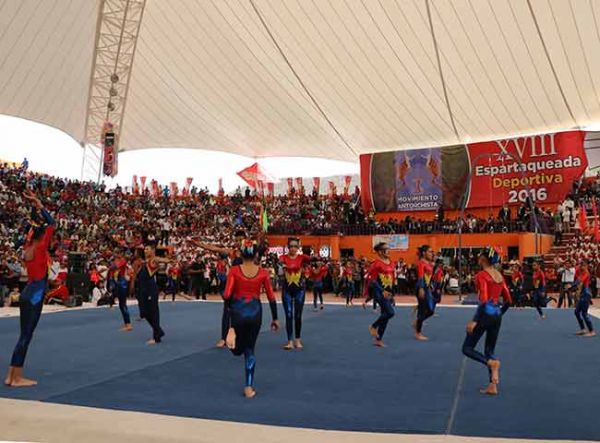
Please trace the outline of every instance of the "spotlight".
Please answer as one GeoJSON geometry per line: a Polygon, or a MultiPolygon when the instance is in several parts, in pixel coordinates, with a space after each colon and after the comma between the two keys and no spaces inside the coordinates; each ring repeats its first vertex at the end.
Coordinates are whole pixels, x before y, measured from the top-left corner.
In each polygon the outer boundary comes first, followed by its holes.
{"type": "Polygon", "coordinates": [[[113,97],[114,97],[118,95],[118,91],[115,89],[117,88],[111,87],[109,91],[110,96],[113,97]]]}
{"type": "Polygon", "coordinates": [[[110,101],[109,100],[107,107],[110,112],[114,111],[115,109],[115,105],[110,101]]]}
{"type": "Polygon", "coordinates": [[[119,80],[119,76],[115,73],[113,73],[110,78],[111,82],[113,83],[117,83],[119,80]]]}

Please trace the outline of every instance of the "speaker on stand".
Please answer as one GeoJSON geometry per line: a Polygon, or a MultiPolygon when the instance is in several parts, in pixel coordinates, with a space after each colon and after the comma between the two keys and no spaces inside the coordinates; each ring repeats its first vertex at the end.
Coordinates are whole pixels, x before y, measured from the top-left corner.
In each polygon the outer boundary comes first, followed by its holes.
{"type": "Polygon", "coordinates": [[[89,301],[91,297],[91,286],[89,276],[86,270],[87,258],[84,253],[70,253],[68,259],[67,289],[69,290],[70,298],[64,305],[69,307],[80,306],[85,301],[89,301]]]}

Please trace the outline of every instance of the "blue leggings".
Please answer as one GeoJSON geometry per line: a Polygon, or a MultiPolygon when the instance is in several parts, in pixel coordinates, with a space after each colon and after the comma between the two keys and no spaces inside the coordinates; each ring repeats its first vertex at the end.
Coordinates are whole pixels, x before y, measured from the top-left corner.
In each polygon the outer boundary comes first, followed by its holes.
{"type": "Polygon", "coordinates": [[[283,288],[282,297],[282,302],[286,319],[286,329],[288,341],[292,340],[292,336],[299,340],[301,338],[302,316],[305,299],[305,292],[303,288],[299,288],[295,286],[287,286],[283,288]]]}
{"type": "Polygon", "coordinates": [[[227,279],[227,275],[224,273],[218,273],[217,276],[219,287],[218,285],[219,294],[223,297],[225,289],[227,279]]]}
{"type": "Polygon", "coordinates": [[[574,312],[577,320],[579,324],[581,330],[585,330],[586,325],[589,332],[594,331],[593,325],[589,316],[588,311],[590,304],[590,298],[587,296],[585,296],[580,298],[577,304],[574,312]]]}
{"type": "Polygon", "coordinates": [[[495,348],[499,334],[502,320],[502,315],[490,315],[483,313],[477,321],[477,324],[472,334],[467,334],[463,343],[462,350],[464,355],[471,359],[481,363],[487,367],[490,374],[490,382],[491,380],[491,372],[487,365],[489,359],[496,359],[495,354],[495,348]],[[484,334],[486,335],[484,350],[484,354],[474,349],[484,334]]]}
{"type": "Polygon", "coordinates": [[[122,286],[120,282],[116,287],[116,293],[118,300],[120,312],[121,312],[124,324],[131,324],[130,316],[127,305],[127,299],[128,289],[126,286],[122,286]]]}
{"type": "Polygon", "coordinates": [[[231,323],[231,311],[228,306],[228,302],[224,301],[222,316],[221,321],[221,339],[224,340],[226,339],[228,331],[230,327],[231,323]]]}
{"type": "Polygon", "coordinates": [[[376,300],[380,307],[380,315],[376,321],[372,325],[373,328],[377,329],[377,339],[382,340],[387,326],[390,319],[395,316],[395,311],[392,305],[391,298],[386,298],[380,290],[375,289],[374,299],[376,300]]]}
{"type": "Polygon", "coordinates": [[[314,282],[313,285],[313,303],[315,310],[317,307],[317,303],[318,299],[320,301],[320,305],[323,306],[323,283],[321,282],[314,282]]]}
{"type": "Polygon", "coordinates": [[[355,289],[353,280],[347,278],[344,282],[344,290],[343,290],[346,300],[346,305],[349,305],[352,301],[354,297],[354,293],[355,289]]]}
{"type": "Polygon", "coordinates": [[[417,314],[416,329],[417,333],[421,333],[424,321],[433,315],[435,311],[435,303],[430,289],[424,289],[425,293],[423,298],[417,297],[417,314]]]}
{"type": "Polygon", "coordinates": [[[231,350],[235,356],[244,355],[245,365],[245,386],[253,386],[256,363],[256,358],[254,352],[257,339],[260,331],[262,320],[262,307],[259,300],[254,299],[246,303],[244,299],[240,299],[232,302],[231,313],[231,324],[235,331],[236,335],[236,339],[235,348],[231,350]]]}
{"type": "Polygon", "coordinates": [[[542,307],[546,307],[547,302],[546,301],[545,295],[542,289],[536,289],[533,293],[533,299],[534,305],[540,317],[544,315],[543,314],[542,307]]]}
{"type": "Polygon", "coordinates": [[[24,289],[21,295],[19,304],[20,314],[20,335],[12,356],[11,362],[11,366],[16,367],[23,367],[28,349],[30,343],[33,337],[34,332],[40,319],[43,305],[43,299],[46,289],[46,279],[29,283],[24,289]]]}

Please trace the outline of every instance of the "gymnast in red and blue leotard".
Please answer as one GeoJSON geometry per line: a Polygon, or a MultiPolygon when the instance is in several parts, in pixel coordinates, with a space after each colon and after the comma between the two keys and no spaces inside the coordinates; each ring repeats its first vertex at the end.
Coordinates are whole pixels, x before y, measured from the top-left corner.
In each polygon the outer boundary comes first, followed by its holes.
{"type": "Polygon", "coordinates": [[[232,267],[229,273],[224,293],[224,299],[227,307],[230,311],[231,317],[231,326],[227,334],[226,343],[234,355],[238,356],[243,354],[245,361],[245,382],[244,395],[248,398],[253,398],[256,394],[254,387],[254,375],[256,363],[254,352],[255,346],[262,322],[262,307],[260,299],[260,291],[264,288],[268,299],[272,317],[271,328],[274,332],[279,329],[276,302],[271,285],[268,271],[255,263],[256,244],[249,240],[242,240],[241,253],[243,261],[240,265],[232,267]]]}
{"type": "Polygon", "coordinates": [[[480,391],[484,394],[494,395],[498,393],[497,386],[499,382],[499,374],[500,362],[495,355],[495,348],[504,314],[508,309],[512,301],[508,288],[500,271],[494,267],[500,260],[499,251],[495,248],[489,248],[480,255],[478,260],[482,270],[474,277],[479,297],[479,303],[474,319],[467,324],[467,334],[463,344],[462,351],[464,355],[486,366],[489,372],[489,384],[487,388],[480,391]],[[484,353],[475,350],[476,345],[485,333],[486,335],[484,353]],[[503,305],[499,305],[501,296],[503,300],[503,305]]]}

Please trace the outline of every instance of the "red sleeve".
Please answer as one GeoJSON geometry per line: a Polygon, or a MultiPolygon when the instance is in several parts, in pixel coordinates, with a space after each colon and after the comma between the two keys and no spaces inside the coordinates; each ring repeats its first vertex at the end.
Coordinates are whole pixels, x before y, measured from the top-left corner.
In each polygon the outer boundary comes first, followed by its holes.
{"type": "Polygon", "coordinates": [[[508,288],[505,281],[504,283],[503,281],[502,292],[501,290],[501,295],[505,303],[512,304],[512,300],[509,289],[508,288]]]}
{"type": "Polygon", "coordinates": [[[226,301],[232,297],[234,286],[235,288],[235,275],[237,272],[237,267],[233,267],[229,273],[227,277],[227,279],[223,297],[226,301]]]}
{"type": "Polygon", "coordinates": [[[264,268],[261,272],[263,273],[263,283],[266,293],[267,297],[270,302],[275,301],[275,296],[272,289],[271,282],[268,271],[267,272],[264,268]]]}
{"type": "Polygon", "coordinates": [[[487,302],[489,298],[487,284],[485,277],[480,273],[476,275],[475,281],[476,285],[479,295],[479,301],[482,303],[487,303],[487,302]]]}
{"type": "Polygon", "coordinates": [[[303,255],[302,258],[302,266],[306,266],[306,265],[310,264],[311,258],[311,257],[307,255],[303,255]]]}

